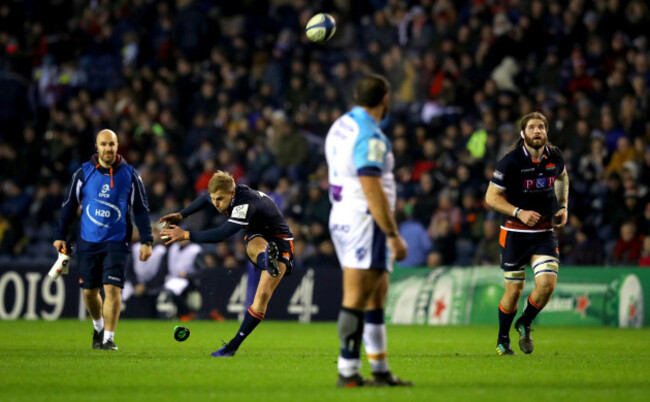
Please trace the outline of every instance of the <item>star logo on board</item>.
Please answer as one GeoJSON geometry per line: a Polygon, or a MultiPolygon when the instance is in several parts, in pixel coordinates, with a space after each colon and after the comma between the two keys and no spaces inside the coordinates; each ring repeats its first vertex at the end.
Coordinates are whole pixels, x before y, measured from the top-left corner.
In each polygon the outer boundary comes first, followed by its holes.
{"type": "Polygon", "coordinates": [[[442,298],[435,301],[435,309],[434,316],[438,319],[440,319],[444,310],[447,308],[446,304],[445,304],[443,299],[442,298]]]}
{"type": "Polygon", "coordinates": [[[634,320],[636,318],[637,310],[636,305],[633,301],[630,305],[628,315],[629,313],[629,318],[630,320],[634,320]]]}
{"type": "Polygon", "coordinates": [[[588,298],[588,294],[584,294],[584,295],[577,298],[576,306],[575,311],[579,313],[584,318],[586,315],[586,311],[589,306],[590,306],[590,302],[588,298]]]}

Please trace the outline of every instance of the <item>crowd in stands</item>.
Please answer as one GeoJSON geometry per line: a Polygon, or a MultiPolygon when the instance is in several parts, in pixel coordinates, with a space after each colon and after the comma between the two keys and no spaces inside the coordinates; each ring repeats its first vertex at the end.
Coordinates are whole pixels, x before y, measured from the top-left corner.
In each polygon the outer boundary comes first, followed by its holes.
{"type": "MultiPolygon", "coordinates": [[[[53,257],[53,229],[72,173],[94,153],[94,134],[106,127],[118,132],[120,152],[139,171],[147,190],[152,219],[179,210],[207,188],[208,180],[217,169],[230,171],[238,181],[268,193],[284,211],[294,234],[297,267],[338,268],[327,226],[329,209],[327,171],[323,153],[324,138],[331,123],[354,104],[353,83],[366,72],[383,73],[391,83],[392,110],[381,126],[393,141],[398,185],[397,215],[410,252],[402,267],[456,265],[498,265],[499,216],[485,207],[483,197],[496,164],[518,137],[517,118],[534,110],[548,116],[550,141],[563,151],[570,179],[569,225],[559,233],[562,263],[580,265],[650,265],[650,8],[643,0],[352,0],[248,0],[232,1],[74,0],[39,2],[1,1],[0,11],[0,259],[53,257]],[[337,34],[326,44],[310,43],[302,29],[313,13],[329,11],[337,21],[337,34]]],[[[215,265],[232,268],[247,264],[243,245],[239,238],[224,244],[202,246],[215,265]]],[[[183,222],[190,230],[212,227],[224,219],[212,210],[183,222]]]]}

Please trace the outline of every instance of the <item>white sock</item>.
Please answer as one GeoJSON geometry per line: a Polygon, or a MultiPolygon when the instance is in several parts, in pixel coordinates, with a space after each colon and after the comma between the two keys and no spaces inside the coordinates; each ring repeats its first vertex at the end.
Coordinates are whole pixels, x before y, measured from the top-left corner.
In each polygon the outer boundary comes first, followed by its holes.
{"type": "Polygon", "coordinates": [[[379,324],[365,323],[364,328],[363,339],[366,353],[373,373],[389,371],[386,352],[386,328],[385,324],[379,324]]]}
{"type": "Polygon", "coordinates": [[[102,332],[101,331],[104,327],[104,321],[103,317],[99,317],[101,318],[97,320],[92,319],[93,322],[94,330],[98,332],[102,332]]]}
{"type": "Polygon", "coordinates": [[[351,376],[359,373],[361,365],[361,359],[347,359],[340,356],[338,358],[338,372],[342,375],[346,377],[350,377],[351,376]]]}
{"type": "Polygon", "coordinates": [[[103,342],[105,343],[109,341],[113,341],[114,337],[114,331],[104,331],[104,337],[103,342]]]}

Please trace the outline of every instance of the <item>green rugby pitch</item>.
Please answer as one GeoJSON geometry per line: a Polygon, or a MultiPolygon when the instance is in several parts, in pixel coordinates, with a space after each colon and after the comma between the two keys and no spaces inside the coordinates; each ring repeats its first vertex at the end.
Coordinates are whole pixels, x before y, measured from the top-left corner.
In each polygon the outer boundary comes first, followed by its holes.
{"type": "MultiPolygon", "coordinates": [[[[173,329],[177,322],[165,321],[121,320],[116,335],[117,352],[91,350],[92,323],[74,320],[53,321],[0,321],[0,401],[206,401],[333,401],[342,400],[369,401],[389,400],[394,401],[488,401],[646,401],[650,394],[650,327],[641,330],[591,327],[534,327],[535,353],[526,356],[518,350],[516,332],[511,333],[516,357],[499,357],[494,353],[497,327],[479,326],[446,327],[388,326],[389,364],[396,374],[415,383],[413,388],[335,389],[338,342],[335,323],[302,324],[269,320],[260,325],[247,340],[234,358],[212,358],[209,354],[221,346],[220,338],[228,341],[239,327],[236,321],[218,322],[199,321],[182,324],[191,329],[191,336],[185,343],[173,340],[173,329]]],[[[369,375],[369,365],[364,361],[362,374],[369,375]]]]}

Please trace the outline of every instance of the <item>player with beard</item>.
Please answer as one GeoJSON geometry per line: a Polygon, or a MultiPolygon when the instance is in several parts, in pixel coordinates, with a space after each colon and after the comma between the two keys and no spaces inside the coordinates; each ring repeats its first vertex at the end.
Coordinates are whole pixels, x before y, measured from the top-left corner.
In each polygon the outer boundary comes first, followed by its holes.
{"type": "Polygon", "coordinates": [[[530,335],[532,322],[549,300],[556,286],[559,263],[559,252],[557,238],[553,230],[565,227],[568,215],[567,211],[569,187],[569,181],[562,152],[548,141],[548,122],[545,116],[537,111],[524,116],[519,123],[521,137],[511,151],[501,159],[493,175],[485,197],[487,206],[505,215],[499,238],[501,257],[501,265],[505,278],[505,290],[499,305],[499,331],[496,350],[498,355],[514,355],[510,345],[509,333],[525,283],[525,266],[529,264],[533,268],[535,285],[523,313],[515,323],[515,328],[520,335],[519,344],[521,350],[528,355],[533,351],[533,341],[530,335]]]}

